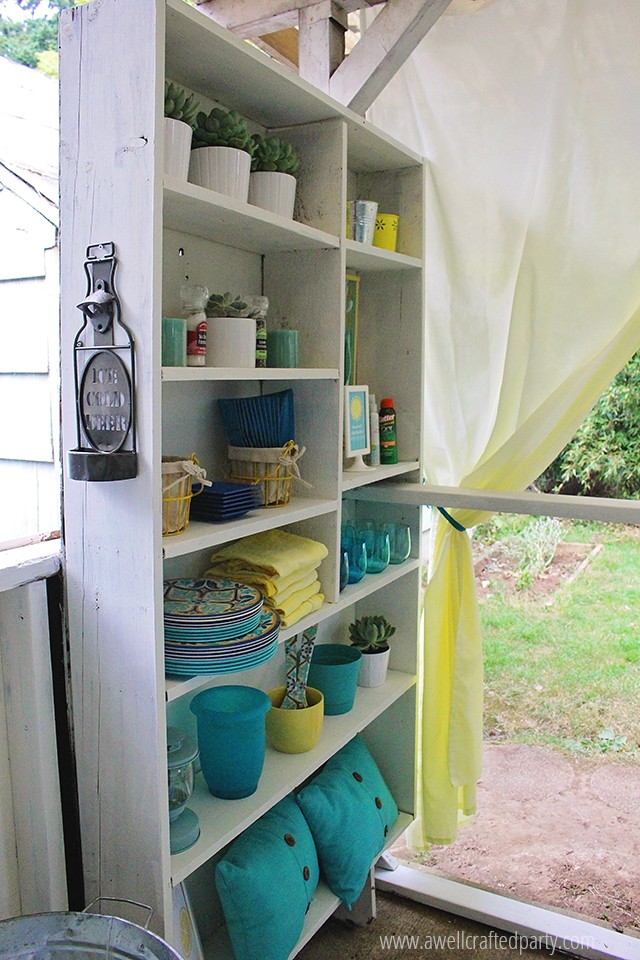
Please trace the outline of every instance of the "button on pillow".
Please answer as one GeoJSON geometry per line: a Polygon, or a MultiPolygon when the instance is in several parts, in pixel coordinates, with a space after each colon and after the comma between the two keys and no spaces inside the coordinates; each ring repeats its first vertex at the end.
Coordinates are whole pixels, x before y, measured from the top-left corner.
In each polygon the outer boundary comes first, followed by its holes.
{"type": "Polygon", "coordinates": [[[386,836],[398,817],[398,808],[375,762],[362,740],[357,736],[329,760],[319,775],[298,794],[297,800],[314,837],[321,867],[331,891],[350,908],[362,892],[372,863],[384,847],[386,836]]]}
{"type": "Polygon", "coordinates": [[[252,825],[231,844],[222,860],[216,866],[215,879],[236,960],[270,960],[287,960],[301,933],[307,909],[318,883],[319,869],[315,846],[308,826],[293,797],[288,796],[252,825]]]}

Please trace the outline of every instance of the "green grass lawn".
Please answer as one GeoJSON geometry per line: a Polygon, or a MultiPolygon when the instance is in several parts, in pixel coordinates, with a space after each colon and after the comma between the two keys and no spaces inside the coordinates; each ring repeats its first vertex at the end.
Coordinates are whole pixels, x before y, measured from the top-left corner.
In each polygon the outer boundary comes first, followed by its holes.
{"type": "Polygon", "coordinates": [[[563,523],[563,540],[600,543],[604,546],[574,581],[561,584],[551,597],[535,597],[535,586],[524,587],[509,598],[498,590],[490,590],[490,597],[481,601],[485,651],[485,734],[487,738],[556,746],[575,753],[606,753],[637,761],[640,757],[640,529],[616,525],[563,523]]]}

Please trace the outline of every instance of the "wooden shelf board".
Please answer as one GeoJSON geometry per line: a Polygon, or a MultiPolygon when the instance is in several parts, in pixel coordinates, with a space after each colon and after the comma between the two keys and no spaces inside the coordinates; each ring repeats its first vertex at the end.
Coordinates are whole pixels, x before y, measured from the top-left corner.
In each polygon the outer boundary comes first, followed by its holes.
{"type": "Polygon", "coordinates": [[[259,508],[251,512],[244,517],[233,521],[218,523],[199,521],[191,521],[184,533],[163,537],[163,554],[165,559],[181,556],[246,536],[292,523],[337,511],[337,501],[324,499],[301,497],[292,497],[288,505],[276,508],[259,508]]]}
{"type": "Polygon", "coordinates": [[[339,372],[337,368],[284,368],[204,367],[163,367],[161,373],[163,382],[229,381],[276,381],[299,380],[339,380],[339,372]]]}
{"type": "MultiPolygon", "coordinates": [[[[411,558],[401,564],[391,565],[380,574],[367,574],[359,584],[347,586],[336,603],[324,603],[319,610],[298,621],[294,625],[282,629],[278,638],[281,643],[294,634],[302,632],[308,627],[319,623],[415,570],[421,565],[417,558],[411,558]]],[[[166,677],[165,682],[165,697],[167,702],[175,701],[185,695],[194,693],[210,685],[212,677],[207,675],[186,678],[178,677],[166,677]]]]}
{"type": "Polygon", "coordinates": [[[415,684],[415,675],[390,670],[384,686],[371,689],[358,687],[354,707],[345,715],[325,717],[320,741],[312,750],[302,754],[286,754],[276,751],[268,743],[264,769],[256,792],[248,798],[226,801],[210,795],[201,773],[196,778],[196,786],[188,806],[199,816],[201,831],[200,838],[193,847],[171,857],[172,884],[182,881],[315,771],[330,757],[370,723],[415,684]]]}
{"type": "Polygon", "coordinates": [[[421,259],[359,242],[354,240],[344,239],[344,244],[346,251],[347,269],[371,272],[372,271],[379,271],[418,270],[422,269],[423,264],[421,259]]]}
{"type": "Polygon", "coordinates": [[[342,474],[342,491],[347,491],[396,476],[402,475],[419,469],[419,461],[407,461],[392,465],[383,465],[371,468],[367,472],[345,471],[342,474]]]}
{"type": "Polygon", "coordinates": [[[339,239],[335,236],[294,220],[290,220],[268,211],[197,185],[172,178],[165,178],[164,189],[163,226],[250,252],[258,253],[335,248],[339,247],[339,239]]]}
{"type": "MultiPolygon", "coordinates": [[[[341,901],[328,887],[322,879],[316,890],[305,919],[303,930],[297,943],[288,960],[292,960],[331,916],[340,905],[341,901]]],[[[203,952],[206,960],[233,960],[233,954],[226,929],[222,927],[216,931],[214,935],[203,942],[203,952]]],[[[412,814],[400,812],[396,822],[390,831],[383,850],[388,849],[410,826],[414,818],[412,814]]]]}
{"type": "Polygon", "coordinates": [[[166,0],[166,49],[165,76],[237,110],[246,117],[266,127],[283,127],[332,119],[343,120],[348,125],[349,141],[349,166],[357,172],[399,169],[419,165],[422,161],[420,156],[352,111],[345,107],[286,67],[227,31],[209,17],[177,0],[166,0]],[[239,73],[240,57],[243,64],[239,73]]]}

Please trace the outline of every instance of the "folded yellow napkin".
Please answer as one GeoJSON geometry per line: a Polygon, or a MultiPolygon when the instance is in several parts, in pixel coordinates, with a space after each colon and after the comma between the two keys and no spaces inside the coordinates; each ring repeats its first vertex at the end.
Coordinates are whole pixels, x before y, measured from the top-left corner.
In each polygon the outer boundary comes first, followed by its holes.
{"type": "Polygon", "coordinates": [[[288,615],[280,620],[283,627],[287,627],[292,625],[304,617],[319,610],[325,598],[322,593],[318,593],[301,604],[298,608],[288,615]]]}
{"type": "Polygon", "coordinates": [[[227,561],[222,561],[210,567],[205,573],[204,577],[223,578],[231,578],[239,582],[253,586],[261,590],[265,597],[278,597],[284,599],[285,594],[301,588],[311,582],[316,573],[317,567],[308,567],[302,568],[285,577],[279,576],[270,577],[262,573],[257,572],[251,568],[230,570],[227,561]]]}
{"type": "Polygon", "coordinates": [[[316,576],[312,584],[301,590],[294,592],[283,602],[276,605],[273,597],[265,602],[280,615],[281,619],[289,617],[301,604],[310,599],[315,595],[320,592],[321,586],[320,582],[316,576]]]}
{"type": "Polygon", "coordinates": [[[325,544],[279,529],[274,529],[250,536],[224,546],[211,557],[211,565],[216,568],[223,560],[230,576],[237,570],[245,570],[249,567],[270,577],[277,576],[286,577],[302,569],[316,568],[328,554],[325,544]]]}

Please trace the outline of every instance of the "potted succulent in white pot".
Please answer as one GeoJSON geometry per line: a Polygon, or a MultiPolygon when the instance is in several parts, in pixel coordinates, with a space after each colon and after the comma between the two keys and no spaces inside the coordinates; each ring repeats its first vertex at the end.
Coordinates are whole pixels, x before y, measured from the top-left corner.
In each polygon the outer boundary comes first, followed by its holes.
{"type": "Polygon", "coordinates": [[[299,169],[300,161],[291,144],[275,136],[265,138],[255,133],[252,138],[255,146],[252,160],[249,193],[250,203],[290,219],[293,215],[297,182],[295,176],[299,169]]]}
{"type": "Polygon", "coordinates": [[[201,110],[197,115],[193,135],[189,177],[189,181],[242,201],[247,202],[251,161],[255,147],[244,120],[237,112],[215,107],[207,114],[201,110]]]}
{"type": "Polygon", "coordinates": [[[382,685],[386,679],[390,651],[388,640],[397,630],[381,615],[361,617],[349,626],[351,645],[359,649],[362,655],[360,670],[358,678],[358,685],[362,687],[376,687],[382,685]]]}
{"type": "Polygon", "coordinates": [[[164,112],[164,175],[187,181],[194,121],[200,105],[195,99],[195,94],[187,94],[186,90],[174,82],[165,80],[164,112]]]}
{"type": "Polygon", "coordinates": [[[207,317],[207,346],[206,365],[216,367],[256,367],[256,319],[260,312],[260,308],[243,300],[238,296],[232,296],[228,291],[223,294],[211,294],[205,309],[207,317]]]}

